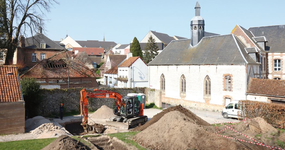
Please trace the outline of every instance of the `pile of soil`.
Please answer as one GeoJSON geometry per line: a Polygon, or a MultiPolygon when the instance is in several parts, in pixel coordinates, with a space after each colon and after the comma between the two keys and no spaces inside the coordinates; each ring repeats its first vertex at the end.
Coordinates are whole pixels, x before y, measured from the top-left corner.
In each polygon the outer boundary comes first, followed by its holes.
{"type": "Polygon", "coordinates": [[[236,138],[245,140],[249,140],[247,137],[243,136],[244,135],[245,135],[267,145],[273,146],[277,146],[278,148],[277,140],[281,141],[285,141],[285,133],[282,133],[276,129],[271,125],[266,122],[263,118],[258,117],[253,119],[248,119],[237,124],[232,126],[233,129],[241,133],[244,134],[242,135],[238,134],[237,133],[230,130],[226,130],[220,133],[221,134],[229,136],[232,136],[236,138]]]}
{"type": "Polygon", "coordinates": [[[76,140],[68,136],[64,135],[61,136],[51,143],[41,150],[90,150],[90,148],[80,142],[79,142],[76,140]]]}
{"type": "MultiPolygon", "coordinates": [[[[180,111],[174,110],[175,111],[170,111],[166,113],[158,120],[154,123],[149,126],[139,133],[135,135],[133,139],[140,144],[145,147],[152,149],[233,149],[231,150],[240,149],[262,149],[265,148],[260,146],[244,143],[246,144],[242,143],[219,136],[218,136],[212,132],[208,132],[203,128],[202,124],[209,125],[206,123],[201,119],[201,120],[194,118],[194,119],[185,114],[180,111]]],[[[178,110],[183,110],[182,108],[178,110]]]]}
{"type": "Polygon", "coordinates": [[[108,119],[116,115],[114,115],[114,110],[110,108],[105,105],[102,105],[98,110],[93,113],[94,114],[89,115],[89,117],[92,121],[93,118],[94,120],[99,119],[108,119]]]}
{"type": "Polygon", "coordinates": [[[30,131],[35,129],[41,125],[45,123],[51,123],[51,121],[41,116],[35,116],[35,117],[28,119],[25,121],[25,130],[26,132],[30,132],[30,131]]]}
{"type": "Polygon", "coordinates": [[[29,132],[34,135],[38,138],[47,138],[58,137],[62,135],[67,135],[72,136],[66,129],[60,126],[56,125],[52,123],[45,123],[41,125],[37,128],[29,132]]]}
{"type": "Polygon", "coordinates": [[[185,108],[180,105],[179,105],[177,106],[176,106],[168,108],[157,114],[150,120],[143,125],[141,126],[139,126],[133,129],[135,131],[142,131],[148,127],[156,122],[166,114],[172,111],[178,111],[182,113],[188,117],[196,123],[194,124],[205,126],[210,126],[210,124],[199,117],[195,114],[193,113],[189,110],[185,108]]]}

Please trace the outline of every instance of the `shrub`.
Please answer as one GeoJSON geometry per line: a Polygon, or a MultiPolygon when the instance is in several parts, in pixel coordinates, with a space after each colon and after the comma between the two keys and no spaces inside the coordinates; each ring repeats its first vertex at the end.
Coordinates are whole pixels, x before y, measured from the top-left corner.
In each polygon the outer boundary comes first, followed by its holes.
{"type": "Polygon", "coordinates": [[[26,116],[29,118],[36,116],[37,114],[38,107],[40,103],[41,98],[40,97],[40,87],[39,83],[37,83],[35,79],[31,78],[25,78],[21,80],[21,86],[25,103],[26,116]]]}

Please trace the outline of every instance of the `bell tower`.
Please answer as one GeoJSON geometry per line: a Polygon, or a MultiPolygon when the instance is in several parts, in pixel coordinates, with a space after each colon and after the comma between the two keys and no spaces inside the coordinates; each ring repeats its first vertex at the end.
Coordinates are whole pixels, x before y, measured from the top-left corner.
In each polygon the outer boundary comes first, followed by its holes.
{"type": "Polygon", "coordinates": [[[190,26],[191,26],[191,45],[194,46],[199,43],[199,42],[204,36],[205,23],[204,19],[200,16],[200,10],[201,8],[199,3],[197,0],[195,8],[195,16],[192,18],[190,26]]]}

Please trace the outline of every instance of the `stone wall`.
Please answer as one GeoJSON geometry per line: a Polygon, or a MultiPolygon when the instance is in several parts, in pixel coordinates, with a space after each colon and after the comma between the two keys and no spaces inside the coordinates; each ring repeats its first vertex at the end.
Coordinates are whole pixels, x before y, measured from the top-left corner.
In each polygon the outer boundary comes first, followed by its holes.
{"type": "MultiPolygon", "coordinates": [[[[38,109],[38,115],[44,116],[55,117],[59,116],[59,111],[60,103],[63,102],[64,104],[65,113],[74,111],[75,112],[80,112],[80,92],[81,88],[76,88],[78,89],[55,89],[49,90],[43,89],[41,94],[42,98],[41,103],[38,109]]],[[[115,108],[116,106],[114,100],[115,99],[100,98],[102,99],[96,98],[97,99],[93,98],[89,100],[89,110],[95,111],[103,105],[105,105],[111,108],[115,108]]],[[[123,96],[125,96],[129,93],[144,93],[145,89],[143,88],[124,88],[120,89],[110,88],[112,89],[107,88],[103,88],[100,90],[107,90],[119,93],[123,96]]]]}

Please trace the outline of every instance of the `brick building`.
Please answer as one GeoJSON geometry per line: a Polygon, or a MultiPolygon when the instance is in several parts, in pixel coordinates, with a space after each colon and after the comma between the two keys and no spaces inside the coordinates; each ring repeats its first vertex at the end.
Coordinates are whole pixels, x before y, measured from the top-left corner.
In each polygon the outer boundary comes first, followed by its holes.
{"type": "Polygon", "coordinates": [[[25,108],[24,101],[20,84],[19,76],[17,67],[13,66],[0,65],[0,123],[0,135],[7,134],[24,133],[25,131],[25,108]]]}

